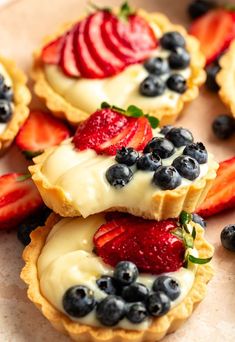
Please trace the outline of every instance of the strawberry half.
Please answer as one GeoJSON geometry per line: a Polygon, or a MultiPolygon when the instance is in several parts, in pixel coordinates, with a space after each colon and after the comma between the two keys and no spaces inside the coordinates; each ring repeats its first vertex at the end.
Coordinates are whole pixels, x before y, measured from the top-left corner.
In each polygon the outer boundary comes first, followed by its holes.
{"type": "Polygon", "coordinates": [[[235,157],[232,158],[225,161],[221,162],[219,168],[217,172],[217,176],[213,183],[212,187],[209,192],[205,200],[201,206],[197,210],[198,214],[204,217],[208,217],[212,215],[220,212],[227,209],[235,207],[235,157]]]}
{"type": "Polygon", "coordinates": [[[43,48],[41,56],[43,62],[49,64],[58,64],[60,60],[61,56],[61,52],[65,41],[65,36],[62,36],[51,42],[43,48]]]}
{"type": "Polygon", "coordinates": [[[61,52],[61,56],[60,65],[65,74],[66,74],[71,77],[79,77],[80,75],[80,71],[76,62],[74,50],[74,40],[75,28],[68,33],[68,34],[65,40],[65,42],[62,48],[61,52]]]}
{"type": "Polygon", "coordinates": [[[229,45],[231,41],[235,38],[235,13],[225,9],[216,9],[211,11],[199,18],[193,22],[190,28],[189,33],[193,35],[200,41],[201,45],[201,49],[205,56],[208,64],[215,60],[217,56],[223,52],[229,45]]]}
{"type": "Polygon", "coordinates": [[[105,263],[115,267],[118,262],[124,260],[133,261],[141,272],[146,272],[154,274],[160,274],[166,272],[171,272],[176,271],[183,266],[185,250],[183,242],[177,237],[171,233],[177,226],[176,220],[170,219],[158,222],[134,217],[129,214],[124,217],[118,217],[108,221],[108,222],[100,227],[94,236],[94,241],[96,253],[102,258],[105,263]]]}
{"type": "Polygon", "coordinates": [[[10,173],[0,177],[0,229],[10,229],[17,226],[20,223],[27,217],[35,213],[43,204],[42,199],[38,191],[31,178],[25,178],[24,175],[17,173],[10,173]]]}
{"type": "Polygon", "coordinates": [[[25,153],[27,157],[32,157],[37,155],[43,152],[46,148],[57,145],[62,141],[70,136],[70,132],[67,126],[60,120],[53,117],[47,113],[40,111],[32,111],[24,124],[21,128],[16,138],[16,145],[25,153]]]}

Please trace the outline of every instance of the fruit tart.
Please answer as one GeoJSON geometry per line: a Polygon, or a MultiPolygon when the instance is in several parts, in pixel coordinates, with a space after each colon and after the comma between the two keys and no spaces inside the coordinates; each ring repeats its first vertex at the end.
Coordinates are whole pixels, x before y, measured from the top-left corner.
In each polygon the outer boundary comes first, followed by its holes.
{"type": "Polygon", "coordinates": [[[102,213],[85,218],[60,218],[52,213],[44,227],[37,228],[31,235],[31,242],[24,251],[23,256],[26,264],[21,274],[22,279],[28,284],[28,297],[58,331],[68,334],[74,341],[112,342],[116,341],[151,342],[160,340],[167,334],[177,330],[184,321],[191,315],[194,308],[206,295],[206,285],[213,275],[213,271],[209,263],[213,253],[213,248],[203,237],[204,229],[199,225],[191,221],[190,215],[183,211],[179,219],[170,219],[158,222],[134,217],[128,214],[102,213]]]}
{"type": "Polygon", "coordinates": [[[132,105],[125,110],[103,103],[102,108],[93,113],[86,121],[79,125],[73,138],[67,139],[58,146],[47,149],[44,153],[34,159],[35,165],[28,167],[46,205],[62,216],[71,217],[80,215],[84,217],[105,211],[120,211],[147,218],[159,220],[171,217],[178,217],[182,209],[192,213],[198,205],[203,201],[215,177],[218,166],[213,157],[201,142],[195,142],[192,133],[188,130],[180,127],[166,126],[162,128],[156,128],[156,118],[143,113],[140,109],[132,105]]]}
{"type": "Polygon", "coordinates": [[[97,108],[102,101],[106,101],[120,107],[126,108],[132,103],[142,108],[147,112],[159,118],[162,125],[174,122],[186,102],[193,100],[198,94],[198,87],[204,82],[205,76],[203,69],[205,59],[199,50],[199,44],[196,38],[188,35],[182,27],[174,25],[163,15],[159,13],[148,13],[142,10],[132,10],[126,3],[120,10],[104,9],[95,9],[92,13],[81,18],[77,21],[63,26],[57,32],[46,39],[42,47],[35,52],[35,56],[32,75],[35,81],[35,93],[44,100],[48,108],[57,116],[67,119],[70,123],[75,124],[84,120],[97,108]]]}
{"type": "Polygon", "coordinates": [[[4,57],[0,56],[0,155],[8,148],[14,139],[18,132],[20,127],[24,122],[28,116],[29,112],[28,105],[31,99],[30,93],[26,85],[27,79],[23,72],[17,68],[14,62],[4,57]]]}

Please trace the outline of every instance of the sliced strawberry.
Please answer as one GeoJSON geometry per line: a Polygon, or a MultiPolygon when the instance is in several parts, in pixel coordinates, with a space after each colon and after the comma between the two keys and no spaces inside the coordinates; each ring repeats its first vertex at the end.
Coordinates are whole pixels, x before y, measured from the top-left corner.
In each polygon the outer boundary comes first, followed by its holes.
{"type": "Polygon", "coordinates": [[[61,120],[57,119],[42,111],[31,111],[30,115],[24,124],[21,128],[16,138],[16,143],[19,148],[27,154],[34,156],[43,152],[46,148],[57,145],[62,141],[70,136],[70,132],[68,128],[61,120]]]}
{"type": "Polygon", "coordinates": [[[235,17],[234,12],[231,12],[225,9],[216,9],[211,11],[194,21],[191,26],[189,32],[196,37],[200,41],[201,45],[201,49],[206,57],[207,64],[208,64],[215,60],[217,56],[223,52],[229,45],[231,41],[235,38],[235,17]]]}
{"type": "Polygon", "coordinates": [[[197,210],[197,213],[204,217],[208,217],[212,215],[220,212],[226,209],[233,208],[235,207],[235,157],[232,158],[225,161],[221,162],[219,168],[217,172],[217,176],[213,183],[212,187],[209,192],[205,200],[202,204],[197,210]]]}
{"type": "Polygon", "coordinates": [[[100,227],[94,236],[94,242],[97,254],[102,258],[104,262],[114,267],[120,261],[124,260],[133,261],[141,272],[147,272],[157,274],[176,271],[183,265],[185,250],[183,242],[177,237],[170,232],[177,227],[176,221],[172,219],[158,222],[151,220],[146,220],[129,215],[129,216],[113,219],[100,227]]]}
{"type": "Polygon", "coordinates": [[[24,175],[17,173],[10,173],[0,177],[0,229],[10,229],[17,226],[20,223],[27,217],[37,211],[43,204],[42,199],[36,187],[30,178],[25,178],[24,175]]]}
{"type": "Polygon", "coordinates": [[[136,132],[136,133],[129,143],[128,144],[129,147],[132,147],[138,151],[142,151],[148,142],[152,139],[153,135],[152,133],[152,129],[148,120],[146,117],[140,117],[138,120],[138,126],[136,132]]]}
{"type": "Polygon", "coordinates": [[[65,42],[62,49],[61,54],[60,65],[65,74],[71,77],[78,77],[80,76],[80,72],[78,68],[75,57],[74,46],[73,41],[74,43],[74,34],[76,29],[76,25],[67,35],[65,39],[65,42]]]}
{"type": "Polygon", "coordinates": [[[61,53],[65,40],[65,35],[64,35],[60,37],[46,45],[43,49],[41,54],[41,58],[44,63],[51,64],[58,64],[60,60],[61,53]]]}

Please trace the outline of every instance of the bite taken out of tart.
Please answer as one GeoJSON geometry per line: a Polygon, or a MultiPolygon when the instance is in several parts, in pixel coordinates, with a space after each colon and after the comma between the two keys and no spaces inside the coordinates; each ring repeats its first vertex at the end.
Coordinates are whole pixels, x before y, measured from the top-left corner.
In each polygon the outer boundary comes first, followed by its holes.
{"type": "Polygon", "coordinates": [[[81,216],[85,217],[104,211],[120,211],[151,219],[160,220],[171,217],[178,217],[182,209],[192,213],[202,202],[206,196],[215,177],[218,166],[213,157],[201,142],[195,142],[192,133],[188,130],[180,127],[166,126],[161,129],[157,128],[151,128],[151,124],[156,127],[156,119],[143,113],[140,109],[134,106],[128,107],[127,111],[103,103],[102,108],[93,113],[86,121],[79,125],[73,138],[67,139],[58,146],[47,149],[44,153],[34,159],[35,165],[28,167],[46,205],[62,216],[81,216]]]}
{"type": "Polygon", "coordinates": [[[213,248],[204,238],[204,228],[190,220],[192,216],[183,211],[179,219],[170,219],[158,222],[134,217],[127,214],[112,213],[95,215],[88,218],[61,218],[52,213],[45,226],[37,229],[31,233],[31,242],[24,251],[23,256],[26,264],[20,275],[28,286],[28,297],[58,331],[68,334],[74,341],[93,341],[97,342],[156,341],[162,339],[165,335],[178,329],[191,314],[196,305],[206,296],[206,285],[213,275],[213,271],[209,263],[213,254],[213,248]]]}
{"type": "Polygon", "coordinates": [[[17,68],[14,62],[0,55],[0,156],[10,146],[18,132],[21,126],[24,122],[28,116],[29,112],[28,105],[31,99],[30,93],[26,85],[27,79],[23,72],[17,68]]]}
{"type": "Polygon", "coordinates": [[[65,25],[54,34],[45,39],[44,44],[35,53],[32,75],[35,81],[35,93],[43,99],[47,106],[55,115],[66,119],[72,124],[76,124],[87,118],[99,105],[103,100],[120,107],[126,108],[133,103],[152,115],[158,117],[162,125],[174,122],[186,103],[194,99],[198,94],[198,87],[205,81],[205,73],[203,69],[205,60],[199,49],[199,44],[195,37],[189,36],[181,26],[174,25],[163,15],[159,13],[148,13],[142,10],[133,10],[126,4],[119,9],[98,9],[72,23],[65,25]]]}

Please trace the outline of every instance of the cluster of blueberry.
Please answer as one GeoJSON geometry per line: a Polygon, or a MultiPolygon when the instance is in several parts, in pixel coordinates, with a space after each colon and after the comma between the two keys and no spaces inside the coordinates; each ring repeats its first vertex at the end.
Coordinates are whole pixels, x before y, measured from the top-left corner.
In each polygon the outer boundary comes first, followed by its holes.
{"type": "Polygon", "coordinates": [[[9,121],[11,117],[12,113],[12,105],[11,103],[13,99],[13,91],[11,87],[7,85],[6,84],[3,76],[0,73],[0,123],[5,123],[9,121]]]}
{"type": "Polygon", "coordinates": [[[107,181],[113,186],[119,188],[124,186],[132,180],[135,170],[151,171],[154,172],[153,179],[153,183],[164,190],[170,190],[174,189],[180,185],[182,181],[182,177],[192,181],[200,175],[200,164],[203,164],[207,162],[208,156],[205,146],[201,143],[193,143],[193,136],[189,130],[182,128],[175,128],[171,126],[166,126],[161,129],[160,133],[165,137],[155,137],[145,146],[143,155],[141,155],[132,148],[126,148],[124,147],[120,150],[118,150],[115,158],[118,164],[111,165],[106,172],[107,181]],[[170,166],[162,166],[162,160],[170,157],[175,153],[177,148],[182,148],[180,147],[185,146],[181,154],[175,158],[170,166]]]}
{"type": "Polygon", "coordinates": [[[175,278],[164,275],[157,277],[153,283],[151,292],[144,284],[136,282],[139,274],[137,267],[134,263],[127,261],[121,261],[116,266],[113,273],[113,277],[109,276],[103,276],[96,282],[99,288],[108,295],[99,302],[96,302],[93,291],[87,287],[82,285],[73,286],[67,290],[63,298],[63,305],[65,312],[71,316],[76,318],[85,316],[95,309],[96,311],[96,317],[103,325],[110,326],[115,326],[121,319],[126,318],[132,323],[137,324],[142,322],[150,316],[159,317],[167,313],[171,306],[171,302],[177,299],[180,295],[181,291],[179,283],[175,278]]]}
{"type": "Polygon", "coordinates": [[[176,72],[178,70],[182,70],[188,67],[190,63],[190,56],[185,47],[186,43],[184,37],[178,32],[166,32],[160,40],[160,44],[162,48],[170,51],[170,55],[166,58],[156,57],[152,57],[145,62],[144,65],[145,69],[149,72],[149,76],[144,79],[140,85],[139,90],[142,95],[150,97],[158,96],[162,95],[167,88],[173,91],[181,94],[185,92],[187,88],[186,81],[182,75],[176,72]],[[170,73],[171,69],[175,72],[170,73]]]}

